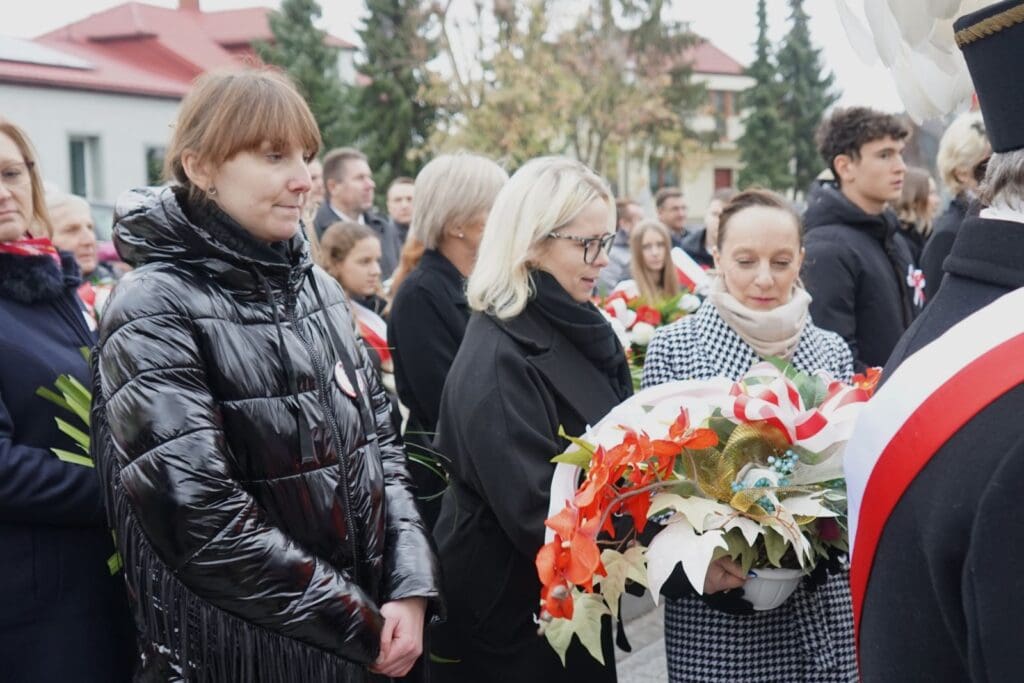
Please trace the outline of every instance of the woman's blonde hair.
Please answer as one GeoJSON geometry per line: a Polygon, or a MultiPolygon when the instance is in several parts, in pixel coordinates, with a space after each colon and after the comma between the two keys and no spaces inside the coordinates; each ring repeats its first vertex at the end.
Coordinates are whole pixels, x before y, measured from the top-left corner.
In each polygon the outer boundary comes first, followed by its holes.
{"type": "Polygon", "coordinates": [[[34,236],[52,236],[52,225],[47,208],[45,191],[40,172],[36,163],[36,155],[30,140],[21,128],[6,119],[0,118],[0,132],[8,136],[19,150],[23,161],[26,165],[29,173],[32,196],[32,205],[33,215],[29,223],[29,232],[34,236]]]}
{"type": "Polygon", "coordinates": [[[965,184],[956,177],[957,171],[971,175],[979,164],[991,155],[991,148],[985,132],[984,122],[980,111],[962,113],[952,122],[942,135],[937,156],[937,167],[943,182],[952,194],[959,195],[967,189],[965,184]]]}
{"type": "Polygon", "coordinates": [[[481,214],[489,211],[499,191],[508,179],[507,173],[491,159],[472,153],[460,152],[436,157],[423,167],[414,181],[415,197],[410,234],[420,241],[428,249],[436,249],[441,241],[445,227],[458,228],[467,224],[481,214]]]}
{"type": "Polygon", "coordinates": [[[901,195],[895,207],[898,217],[902,223],[912,226],[913,230],[925,236],[929,235],[932,229],[932,221],[934,217],[927,215],[928,211],[931,175],[925,170],[915,167],[908,167],[905,173],[901,195]]]}
{"type": "Polygon", "coordinates": [[[218,167],[241,152],[258,150],[265,142],[282,149],[293,148],[302,149],[308,161],[315,156],[321,145],[321,138],[316,122],[305,101],[288,78],[278,71],[268,68],[206,73],[199,77],[183,101],[165,157],[164,174],[166,181],[176,180],[196,199],[209,189],[195,187],[185,172],[182,160],[188,150],[197,155],[197,161],[218,167]]]}
{"type": "Polygon", "coordinates": [[[679,283],[671,257],[671,238],[668,229],[657,220],[645,220],[634,227],[630,234],[629,241],[631,264],[631,274],[639,290],[641,298],[650,304],[673,296],[679,292],[679,283]],[[656,232],[662,240],[665,250],[664,263],[657,273],[646,268],[643,251],[643,239],[648,232],[656,232]]]}
{"type": "Polygon", "coordinates": [[[503,319],[514,317],[522,311],[530,296],[529,263],[550,233],[568,225],[594,200],[604,201],[608,208],[607,232],[615,232],[614,198],[605,182],[584,164],[568,158],[551,156],[533,159],[521,167],[499,192],[486,224],[476,264],[468,280],[467,297],[470,308],[503,319]]]}

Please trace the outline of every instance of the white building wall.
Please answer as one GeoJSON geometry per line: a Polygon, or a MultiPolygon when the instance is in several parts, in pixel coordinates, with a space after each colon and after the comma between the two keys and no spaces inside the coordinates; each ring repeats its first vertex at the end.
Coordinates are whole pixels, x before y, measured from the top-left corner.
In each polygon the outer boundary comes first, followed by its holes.
{"type": "Polygon", "coordinates": [[[147,179],[146,148],[167,146],[179,104],[178,100],[101,93],[0,83],[0,115],[12,121],[26,131],[37,151],[39,165],[43,178],[65,191],[71,188],[70,138],[77,136],[95,137],[98,141],[98,162],[99,176],[91,199],[111,203],[125,190],[145,184],[147,179]]]}

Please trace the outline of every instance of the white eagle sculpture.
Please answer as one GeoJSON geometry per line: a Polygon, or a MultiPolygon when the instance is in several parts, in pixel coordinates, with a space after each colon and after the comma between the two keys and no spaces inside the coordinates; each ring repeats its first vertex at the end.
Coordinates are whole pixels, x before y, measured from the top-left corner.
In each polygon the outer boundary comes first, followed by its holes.
{"type": "Polygon", "coordinates": [[[872,64],[879,59],[892,72],[897,90],[911,117],[919,123],[928,119],[944,116],[962,107],[971,100],[973,88],[966,65],[954,39],[953,24],[958,17],[995,3],[994,0],[833,0],[854,50],[865,63],[872,64]],[[860,13],[855,5],[860,5],[860,13]]]}

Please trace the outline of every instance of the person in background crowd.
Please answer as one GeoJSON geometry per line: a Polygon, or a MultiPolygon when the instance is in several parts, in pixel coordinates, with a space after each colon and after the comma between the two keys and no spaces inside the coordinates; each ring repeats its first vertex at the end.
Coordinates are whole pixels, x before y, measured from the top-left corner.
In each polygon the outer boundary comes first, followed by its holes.
{"type": "Polygon", "coordinates": [[[682,248],[684,245],[683,241],[687,231],[686,223],[688,206],[680,189],[676,188],[661,188],[655,195],[655,203],[658,220],[669,229],[672,237],[672,246],[682,248]]]}
{"type": "Polygon", "coordinates": [[[307,164],[311,179],[311,187],[302,210],[303,231],[310,246],[310,253],[312,260],[316,263],[320,263],[320,242],[319,235],[315,227],[315,217],[321,206],[324,198],[323,175],[323,168],[320,160],[314,157],[307,164]]]}
{"type": "Polygon", "coordinates": [[[606,294],[622,281],[630,278],[630,255],[629,238],[632,230],[643,218],[643,211],[636,202],[628,198],[620,198],[616,202],[617,229],[615,239],[608,253],[609,265],[602,270],[598,282],[598,293],[606,294]]]}
{"type": "MultiPolygon", "coordinates": [[[[852,353],[839,335],[814,326],[809,313],[810,297],[798,281],[804,253],[799,217],[782,197],[764,190],[750,190],[737,195],[723,208],[715,253],[715,272],[708,297],[695,314],[657,330],[647,350],[642,383],[645,388],[671,381],[725,377],[738,381],[753,365],[770,356],[785,359],[804,372],[826,371],[834,378],[848,383],[853,375],[852,353]]],[[[666,585],[665,642],[671,683],[700,680],[727,683],[738,681],[855,681],[857,676],[850,597],[846,572],[830,577],[824,562],[797,593],[777,609],[754,613],[742,596],[743,572],[736,563],[727,557],[717,560],[711,567],[703,596],[698,596],[678,567],[666,585]]]]}
{"type": "Polygon", "coordinates": [[[811,193],[804,219],[807,232],[803,279],[812,298],[810,311],[817,325],[841,335],[853,353],[856,371],[862,372],[868,367],[884,365],[899,338],[906,330],[923,301],[915,302],[914,261],[911,253],[894,237],[899,228],[898,219],[888,205],[897,202],[901,194],[906,168],[901,154],[910,130],[897,117],[861,107],[837,110],[820,126],[817,136],[819,152],[831,169],[839,187],[823,185],[811,193]]]}
{"type": "Polygon", "coordinates": [[[353,148],[338,148],[327,153],[323,160],[323,174],[325,186],[325,200],[314,217],[314,227],[319,238],[328,226],[339,221],[356,222],[366,224],[376,232],[381,242],[382,251],[381,266],[383,279],[388,279],[398,263],[400,246],[396,234],[396,229],[389,220],[373,211],[374,192],[376,187],[366,155],[353,148]]]}
{"type": "Polygon", "coordinates": [[[130,192],[118,200],[114,239],[120,255],[137,268],[119,283],[103,315],[94,388],[93,447],[130,588],[142,652],[142,680],[239,681],[366,681],[369,671],[388,677],[404,677],[420,656],[429,600],[439,610],[437,563],[415,505],[401,442],[392,428],[390,403],[357,337],[343,292],[327,273],[313,266],[298,222],[311,183],[307,164],[321,144],[314,117],[290,81],[277,71],[260,69],[203,74],[183,101],[167,151],[165,173],[176,185],[130,192]]]}
{"type": "Polygon", "coordinates": [[[1020,74],[1024,66],[1024,0],[989,5],[953,23],[974,85],[993,153],[979,191],[980,216],[967,216],[945,261],[945,281],[897,347],[882,375],[883,385],[863,409],[844,456],[847,479],[856,485],[850,490],[853,554],[854,599],[859,601],[859,659],[864,683],[907,681],[1015,681],[1021,679],[1021,614],[1024,610],[1024,583],[1019,572],[1024,552],[1020,483],[1024,478],[1024,358],[1021,296],[1024,292],[1024,128],[1020,74]],[[991,31],[988,26],[1002,13],[1002,31],[991,31]],[[881,454],[873,468],[871,457],[881,454]]]}
{"type": "Polygon", "coordinates": [[[387,210],[398,240],[397,244],[399,252],[406,241],[413,215],[414,187],[414,179],[406,176],[401,176],[394,179],[387,190],[386,199],[387,210]]]}
{"type": "Polygon", "coordinates": [[[922,250],[932,230],[932,225],[940,201],[934,181],[927,170],[910,166],[906,171],[900,199],[894,206],[899,221],[900,229],[895,236],[911,253],[914,263],[919,263],[922,250]]]}
{"type": "Polygon", "coordinates": [[[630,238],[631,272],[641,298],[652,304],[674,296],[680,291],[679,281],[670,255],[671,243],[669,231],[658,221],[648,220],[642,222],[634,228],[630,238]]]}
{"type": "Polygon", "coordinates": [[[712,267],[714,262],[712,252],[717,240],[719,218],[725,204],[737,194],[736,190],[732,188],[722,188],[716,190],[706,210],[705,215],[704,225],[701,229],[688,232],[682,243],[682,247],[701,267],[708,269],[712,267]]]}
{"type": "Polygon", "coordinates": [[[0,119],[0,346],[3,356],[0,371],[0,573],[0,679],[38,683],[126,683],[131,680],[135,656],[134,637],[122,575],[112,574],[107,561],[115,550],[103,509],[100,483],[93,468],[61,460],[51,449],[79,452],[72,439],[58,429],[56,417],[75,424],[75,416],[36,394],[37,387],[52,388],[59,375],[68,375],[88,386],[91,370],[80,349],[93,347],[95,340],[75,291],[80,281],[74,255],[57,251],[47,237],[51,229],[35,155],[25,134],[11,122],[0,119]]]}
{"type": "Polygon", "coordinates": [[[392,399],[395,431],[401,431],[401,417],[395,392],[394,369],[392,354],[387,342],[387,300],[380,295],[381,285],[379,260],[381,252],[380,242],[375,232],[363,224],[338,222],[327,228],[321,241],[322,260],[320,265],[340,284],[349,298],[359,334],[367,346],[370,357],[392,399]]]}
{"type": "MultiPolygon", "coordinates": [[[[416,179],[416,199],[409,242],[414,239],[424,245],[424,251],[418,264],[395,292],[389,320],[388,340],[393,352],[398,397],[410,412],[404,434],[409,453],[429,457],[433,454],[432,441],[437,423],[441,394],[449,370],[462,341],[469,315],[464,289],[466,279],[474,267],[485,223],[495,197],[509,176],[490,159],[474,154],[460,153],[435,157],[421,170],[416,179]]],[[[419,464],[411,464],[425,520],[429,526],[437,519],[444,482],[442,476],[419,464]]]]}
{"type": "Polygon", "coordinates": [[[541,588],[534,562],[544,538],[554,457],[568,446],[558,429],[579,435],[633,392],[625,354],[610,324],[589,300],[600,271],[608,263],[607,249],[615,235],[614,199],[603,181],[579,162],[559,157],[544,157],[523,164],[498,195],[481,243],[479,263],[470,276],[467,292],[474,313],[444,389],[436,445],[450,460],[451,479],[434,532],[441,558],[450,618],[433,629],[435,654],[451,663],[435,663],[430,670],[436,682],[507,683],[598,683],[616,680],[610,627],[604,629],[602,666],[576,641],[569,646],[564,666],[546,640],[538,635],[534,617],[541,588]]]}
{"type": "Polygon", "coordinates": [[[57,249],[74,254],[83,281],[78,290],[79,297],[96,319],[117,280],[115,270],[98,260],[96,236],[91,209],[87,200],[75,195],[60,193],[51,193],[47,198],[47,206],[53,231],[52,240],[57,249]]]}
{"type": "Polygon", "coordinates": [[[943,262],[949,254],[960,227],[968,213],[968,206],[975,200],[980,180],[984,175],[985,165],[992,152],[985,130],[983,118],[979,112],[967,112],[958,116],[946,130],[941,138],[937,158],[938,169],[943,182],[953,197],[944,212],[937,218],[932,234],[924,248],[921,258],[921,266],[926,282],[926,290],[929,300],[937,292],[943,276],[943,262]]]}

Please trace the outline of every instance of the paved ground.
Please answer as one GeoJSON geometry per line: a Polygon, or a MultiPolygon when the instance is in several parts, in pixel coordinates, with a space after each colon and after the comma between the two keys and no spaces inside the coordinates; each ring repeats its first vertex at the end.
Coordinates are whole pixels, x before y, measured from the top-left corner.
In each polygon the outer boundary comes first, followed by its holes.
{"type": "Polygon", "coordinates": [[[632,653],[626,653],[616,649],[616,658],[619,683],[664,683],[668,680],[663,637],[663,607],[655,607],[648,595],[638,598],[626,594],[623,599],[622,612],[625,623],[625,631],[632,647],[632,653]]]}

